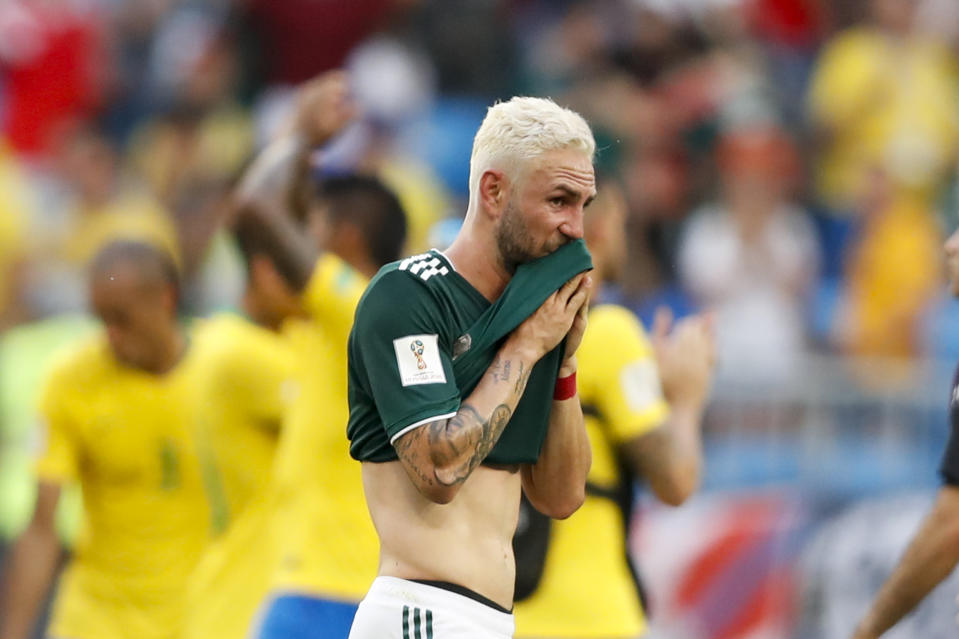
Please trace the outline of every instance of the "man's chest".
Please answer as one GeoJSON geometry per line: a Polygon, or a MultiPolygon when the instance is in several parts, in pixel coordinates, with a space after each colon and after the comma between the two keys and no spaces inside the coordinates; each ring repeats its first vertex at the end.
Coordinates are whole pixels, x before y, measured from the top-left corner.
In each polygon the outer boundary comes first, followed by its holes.
{"type": "Polygon", "coordinates": [[[153,388],[135,384],[119,384],[88,396],[79,412],[81,473],[86,480],[106,484],[138,484],[162,490],[172,490],[181,486],[187,475],[194,476],[195,451],[193,441],[199,406],[189,394],[178,388],[153,388]]]}

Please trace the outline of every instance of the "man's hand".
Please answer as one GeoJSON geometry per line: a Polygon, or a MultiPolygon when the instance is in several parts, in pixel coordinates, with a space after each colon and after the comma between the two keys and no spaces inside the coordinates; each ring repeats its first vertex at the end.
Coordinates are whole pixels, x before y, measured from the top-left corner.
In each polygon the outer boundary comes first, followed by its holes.
{"type": "Polygon", "coordinates": [[[586,312],[593,281],[589,274],[582,273],[572,278],[546,300],[537,311],[523,322],[513,333],[510,338],[514,345],[527,351],[533,360],[537,361],[558,345],[563,338],[568,336],[565,358],[572,357],[579,345],[586,327],[586,312]]]}
{"type": "Polygon", "coordinates": [[[346,72],[336,70],[322,74],[304,84],[298,94],[294,123],[296,133],[303,136],[310,146],[315,147],[323,145],[345,128],[356,116],[357,108],[350,96],[346,72]]]}
{"type": "Polygon", "coordinates": [[[687,317],[672,327],[672,315],[668,309],[661,308],[657,311],[651,336],[665,396],[673,405],[699,408],[703,406],[710,391],[715,364],[715,337],[712,317],[708,315],[687,317]]]}
{"type": "Polygon", "coordinates": [[[593,282],[591,277],[587,272],[584,284],[587,288],[587,298],[576,314],[569,332],[567,333],[565,350],[559,376],[564,377],[576,371],[575,353],[582,342],[588,323],[588,313],[593,291],[593,282]]]}

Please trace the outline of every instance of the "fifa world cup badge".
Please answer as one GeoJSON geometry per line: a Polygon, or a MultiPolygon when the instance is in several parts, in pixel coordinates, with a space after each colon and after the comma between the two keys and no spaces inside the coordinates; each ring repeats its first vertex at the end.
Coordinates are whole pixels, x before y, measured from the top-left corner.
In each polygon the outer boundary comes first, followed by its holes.
{"type": "Polygon", "coordinates": [[[417,361],[417,367],[420,371],[428,367],[423,358],[424,348],[424,343],[420,340],[415,340],[409,345],[417,361]]]}

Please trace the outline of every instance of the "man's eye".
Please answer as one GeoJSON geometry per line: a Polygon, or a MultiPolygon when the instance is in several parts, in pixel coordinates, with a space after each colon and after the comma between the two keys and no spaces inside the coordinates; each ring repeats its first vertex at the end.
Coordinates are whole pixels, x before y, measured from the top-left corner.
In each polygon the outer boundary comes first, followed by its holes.
{"type": "Polygon", "coordinates": [[[555,197],[550,199],[550,203],[555,206],[560,207],[564,205],[565,203],[565,198],[561,197],[555,197]]]}

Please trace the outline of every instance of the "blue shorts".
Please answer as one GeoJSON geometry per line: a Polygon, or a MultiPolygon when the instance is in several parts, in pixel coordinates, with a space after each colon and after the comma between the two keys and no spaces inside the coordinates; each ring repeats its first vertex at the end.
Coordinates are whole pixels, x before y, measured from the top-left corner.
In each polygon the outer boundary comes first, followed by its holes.
{"type": "Polygon", "coordinates": [[[257,639],[347,639],[359,604],[340,601],[322,599],[314,596],[295,594],[278,594],[267,604],[258,630],[253,636],[257,639]]]}

